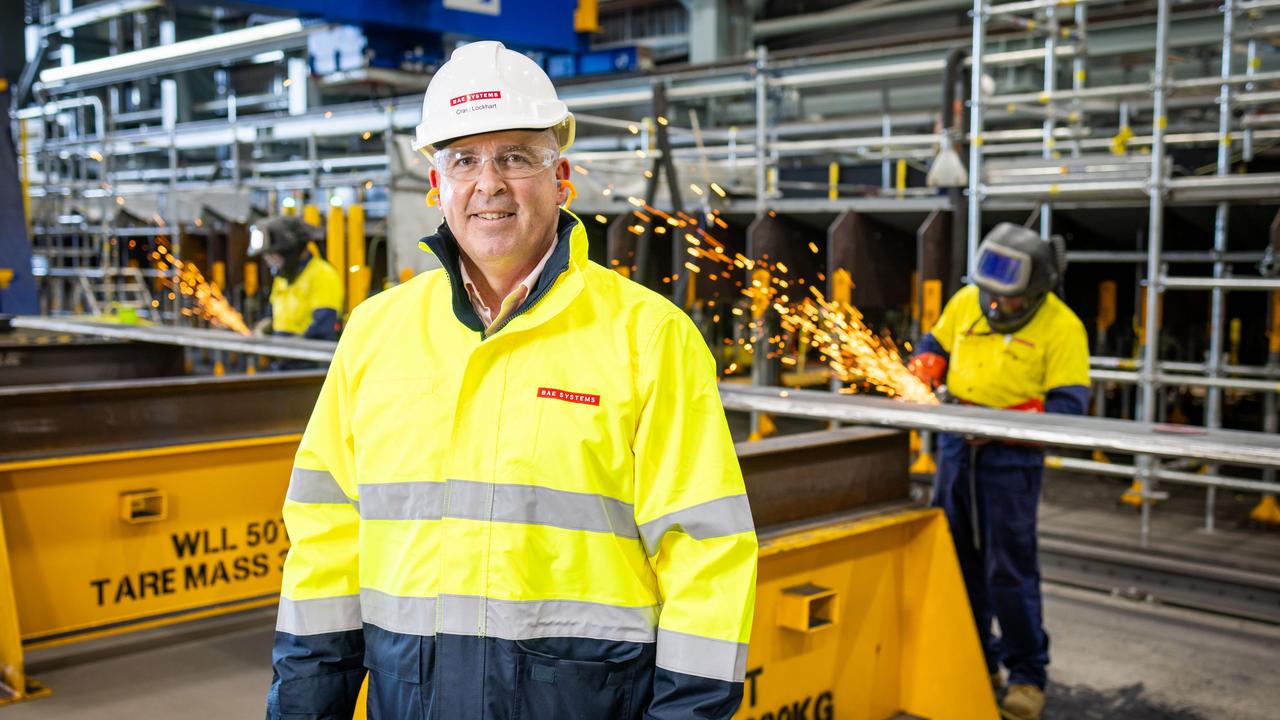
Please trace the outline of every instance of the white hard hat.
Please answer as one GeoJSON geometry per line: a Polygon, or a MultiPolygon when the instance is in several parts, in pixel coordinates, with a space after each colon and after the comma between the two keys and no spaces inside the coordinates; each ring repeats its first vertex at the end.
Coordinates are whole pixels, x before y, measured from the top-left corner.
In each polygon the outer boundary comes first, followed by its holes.
{"type": "Polygon", "coordinates": [[[552,82],[539,65],[525,55],[506,49],[502,42],[482,41],[460,46],[434,75],[424,96],[422,121],[416,128],[413,149],[429,154],[435,146],[464,136],[514,129],[554,129],[561,152],[573,143],[575,132],[574,117],[558,98],[552,82]]]}

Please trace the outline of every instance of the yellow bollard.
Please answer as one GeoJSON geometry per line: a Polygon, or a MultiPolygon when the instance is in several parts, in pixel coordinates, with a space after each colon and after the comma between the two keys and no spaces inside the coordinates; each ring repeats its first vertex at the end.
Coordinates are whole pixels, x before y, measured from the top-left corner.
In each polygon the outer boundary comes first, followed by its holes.
{"type": "Polygon", "coordinates": [[[258,263],[254,260],[247,260],[244,264],[244,275],[243,280],[245,293],[247,297],[251,297],[257,294],[259,287],[259,282],[258,263]]]}
{"type": "Polygon", "coordinates": [[[1096,326],[1099,332],[1105,332],[1114,324],[1116,317],[1116,282],[1108,280],[1100,283],[1098,290],[1098,311],[1096,321],[1096,326]]]}
{"type": "Polygon", "coordinates": [[[215,261],[212,266],[212,282],[219,290],[223,290],[227,287],[226,282],[226,265],[224,261],[215,261]]]}
{"type": "Polygon", "coordinates": [[[581,33],[593,33],[602,31],[599,21],[598,0],[578,0],[574,13],[574,31],[581,33]]]}
{"type": "Polygon", "coordinates": [[[922,334],[929,332],[940,316],[942,305],[942,281],[938,279],[928,279],[923,282],[922,293],[922,299],[923,305],[920,317],[920,325],[922,334]]]}
{"type": "Polygon", "coordinates": [[[338,205],[331,205],[326,218],[326,259],[340,274],[343,279],[344,296],[346,294],[347,262],[346,264],[345,218],[342,207],[338,205]]]}
{"type": "Polygon", "coordinates": [[[1239,353],[1242,337],[1242,320],[1239,318],[1230,319],[1229,328],[1229,350],[1228,357],[1231,364],[1235,365],[1239,364],[1239,353]]]}
{"type": "Polygon", "coordinates": [[[347,212],[347,251],[346,262],[349,267],[345,268],[348,312],[368,297],[371,284],[371,270],[368,266],[366,257],[365,212],[363,205],[358,203],[350,206],[347,212]]]}
{"type": "Polygon", "coordinates": [[[1263,495],[1260,501],[1251,511],[1249,516],[1252,521],[1262,524],[1269,525],[1280,525],[1280,506],[1277,502],[1276,496],[1268,493],[1263,495]]]}
{"type": "Polygon", "coordinates": [[[1122,495],[1120,499],[1120,503],[1133,507],[1140,507],[1145,503],[1151,505],[1157,504],[1157,498],[1148,498],[1144,500],[1142,494],[1142,487],[1139,480],[1135,478],[1128,489],[1122,495]]]}
{"type": "Polygon", "coordinates": [[[843,268],[839,268],[834,271],[831,281],[831,298],[834,302],[841,303],[848,305],[852,304],[852,292],[854,285],[849,271],[843,268]]]}

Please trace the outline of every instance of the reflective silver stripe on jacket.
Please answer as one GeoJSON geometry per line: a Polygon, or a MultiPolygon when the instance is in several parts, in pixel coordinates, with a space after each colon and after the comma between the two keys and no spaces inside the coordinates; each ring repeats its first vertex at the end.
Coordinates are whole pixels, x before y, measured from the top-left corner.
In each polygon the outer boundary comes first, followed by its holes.
{"type": "Polygon", "coordinates": [[[343,491],[335,479],[329,472],[322,470],[316,470],[294,467],[292,471],[286,497],[295,502],[315,504],[329,504],[352,503],[351,499],[343,491]]]}
{"type": "Polygon", "coordinates": [[[698,540],[722,537],[754,531],[754,524],[747,496],[744,494],[720,498],[671,513],[641,525],[639,529],[646,550],[650,556],[656,555],[661,545],[662,538],[669,532],[676,531],[683,532],[698,540]]]}
{"type": "Polygon", "coordinates": [[[361,591],[363,620],[384,629],[414,635],[446,634],[519,640],[549,637],[564,637],[636,642],[654,642],[659,606],[625,607],[582,601],[556,600],[516,601],[457,595],[442,595],[437,598],[421,598],[396,596],[365,588],[361,591]]]}
{"type": "Polygon", "coordinates": [[[355,630],[362,628],[361,611],[361,599],[357,596],[346,596],[301,600],[292,600],[282,596],[280,600],[276,630],[296,635],[314,635],[335,632],[355,630]]]}
{"type": "Polygon", "coordinates": [[[523,484],[497,484],[451,479],[444,482],[407,482],[364,484],[360,485],[362,518],[368,520],[435,520],[451,518],[552,526],[565,529],[612,533],[630,539],[639,539],[639,532],[635,524],[633,507],[626,502],[596,494],[573,492],[523,484]]]}
{"type": "Polygon", "coordinates": [[[701,637],[660,628],[657,634],[656,665],[668,670],[694,676],[730,682],[742,682],[745,678],[748,648],[747,644],[701,637]]]}

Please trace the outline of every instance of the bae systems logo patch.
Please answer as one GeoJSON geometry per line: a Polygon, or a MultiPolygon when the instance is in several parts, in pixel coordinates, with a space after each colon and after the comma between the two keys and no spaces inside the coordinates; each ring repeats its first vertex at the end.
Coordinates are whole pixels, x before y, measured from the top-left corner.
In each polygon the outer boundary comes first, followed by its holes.
{"type": "Polygon", "coordinates": [[[592,394],[578,393],[552,388],[540,387],[537,391],[537,397],[541,398],[556,399],[573,403],[597,406],[600,404],[600,396],[592,394]]]}
{"type": "Polygon", "coordinates": [[[501,91],[480,91],[458,96],[450,100],[450,106],[456,106],[464,103],[482,100],[501,99],[501,91]]]}

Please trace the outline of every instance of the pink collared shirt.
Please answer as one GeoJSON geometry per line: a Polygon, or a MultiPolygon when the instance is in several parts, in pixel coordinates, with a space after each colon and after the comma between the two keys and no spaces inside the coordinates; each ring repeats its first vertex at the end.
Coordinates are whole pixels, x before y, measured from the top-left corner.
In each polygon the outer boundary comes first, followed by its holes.
{"type": "Polygon", "coordinates": [[[475,311],[484,324],[486,332],[505,321],[524,301],[532,291],[556,247],[558,238],[554,240],[546,253],[525,279],[520,282],[502,301],[496,315],[483,301],[467,271],[465,263],[460,263],[460,270],[463,282],[475,311]]]}

